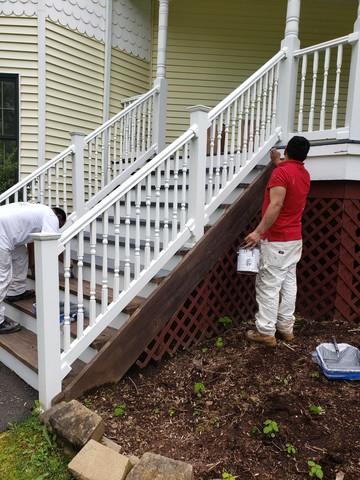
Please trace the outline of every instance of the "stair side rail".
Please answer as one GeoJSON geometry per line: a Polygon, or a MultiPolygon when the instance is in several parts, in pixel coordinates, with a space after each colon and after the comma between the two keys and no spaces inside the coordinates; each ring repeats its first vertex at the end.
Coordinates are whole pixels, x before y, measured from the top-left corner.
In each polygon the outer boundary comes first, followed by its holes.
{"type": "MultiPolygon", "coordinates": [[[[51,207],[55,206],[62,207],[68,214],[72,212],[75,218],[75,206],[79,205],[83,208],[89,208],[86,204],[108,184],[113,182],[113,188],[154,155],[157,147],[152,138],[152,124],[153,106],[160,89],[156,87],[143,95],[100,127],[86,136],[82,134],[76,134],[75,141],[69,147],[0,195],[0,205],[22,201],[26,201],[45,204],[51,207]],[[82,197],[78,195],[77,191],[83,192],[82,197]],[[83,172],[82,177],[78,173],[83,172]]],[[[96,200],[90,204],[90,209],[96,200]]]]}
{"type": "Polygon", "coordinates": [[[297,134],[306,136],[309,140],[344,139],[349,138],[350,120],[349,110],[355,109],[359,112],[359,107],[349,100],[354,89],[359,87],[352,81],[349,82],[350,70],[358,70],[356,65],[359,37],[359,31],[338,38],[294,51],[293,55],[298,64],[298,74],[296,84],[296,98],[297,102],[294,121],[294,131],[290,135],[297,134]],[[356,49],[356,55],[352,54],[356,49]]]}
{"type": "Polygon", "coordinates": [[[207,219],[235,188],[248,174],[264,155],[264,151],[269,150],[279,138],[281,130],[278,125],[278,108],[279,94],[278,90],[280,66],[281,62],[286,58],[286,49],[282,49],[245,81],[235,90],[209,112],[209,144],[208,148],[209,166],[207,173],[207,184],[205,213],[207,219]]]}

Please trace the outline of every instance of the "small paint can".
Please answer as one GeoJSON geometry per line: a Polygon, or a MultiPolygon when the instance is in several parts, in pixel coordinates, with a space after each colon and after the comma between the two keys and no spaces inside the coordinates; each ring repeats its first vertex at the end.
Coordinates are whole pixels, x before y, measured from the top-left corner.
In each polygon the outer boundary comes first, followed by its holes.
{"type": "Polygon", "coordinates": [[[254,274],[258,273],[259,268],[260,254],[260,250],[257,248],[252,249],[246,248],[240,248],[238,252],[237,265],[237,270],[239,273],[250,274],[254,274]]]}

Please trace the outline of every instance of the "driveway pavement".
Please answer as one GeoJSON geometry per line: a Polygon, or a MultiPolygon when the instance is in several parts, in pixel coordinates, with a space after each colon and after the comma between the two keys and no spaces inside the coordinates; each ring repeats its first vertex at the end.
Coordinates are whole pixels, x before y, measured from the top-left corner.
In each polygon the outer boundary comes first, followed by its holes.
{"type": "Polygon", "coordinates": [[[30,387],[11,371],[0,362],[0,432],[6,430],[9,423],[22,420],[30,414],[37,396],[37,392],[30,387]]]}

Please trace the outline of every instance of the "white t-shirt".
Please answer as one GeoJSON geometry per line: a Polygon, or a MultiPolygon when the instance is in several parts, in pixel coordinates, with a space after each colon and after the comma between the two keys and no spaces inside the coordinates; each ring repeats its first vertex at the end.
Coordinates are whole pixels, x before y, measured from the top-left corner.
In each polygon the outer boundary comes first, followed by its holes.
{"type": "Polygon", "coordinates": [[[57,216],[50,207],[40,204],[24,203],[16,203],[0,206],[0,249],[11,250],[18,246],[26,244],[32,241],[31,234],[40,232],[49,233],[59,233],[59,222],[57,216]]]}

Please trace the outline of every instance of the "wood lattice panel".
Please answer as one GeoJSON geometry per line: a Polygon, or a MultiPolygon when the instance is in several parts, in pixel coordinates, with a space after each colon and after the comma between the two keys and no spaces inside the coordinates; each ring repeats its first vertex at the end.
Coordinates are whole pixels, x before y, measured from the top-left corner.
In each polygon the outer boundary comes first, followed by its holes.
{"type": "MultiPolygon", "coordinates": [[[[360,321],[360,187],[357,182],[348,190],[346,182],[322,182],[313,185],[303,220],[303,255],[298,267],[298,294],[297,309],[302,315],[311,316],[314,320],[341,318],[351,321],[360,321]]],[[[142,368],[152,360],[158,361],[166,354],[174,354],[178,348],[187,348],[203,339],[221,333],[216,321],[221,316],[228,315],[236,323],[254,318],[256,310],[254,277],[236,274],[236,252],[244,237],[258,222],[260,217],[259,212],[245,230],[240,232],[237,239],[228,251],[222,254],[216,264],[188,297],[162,330],[143,353],[137,363],[142,368]]]]}

